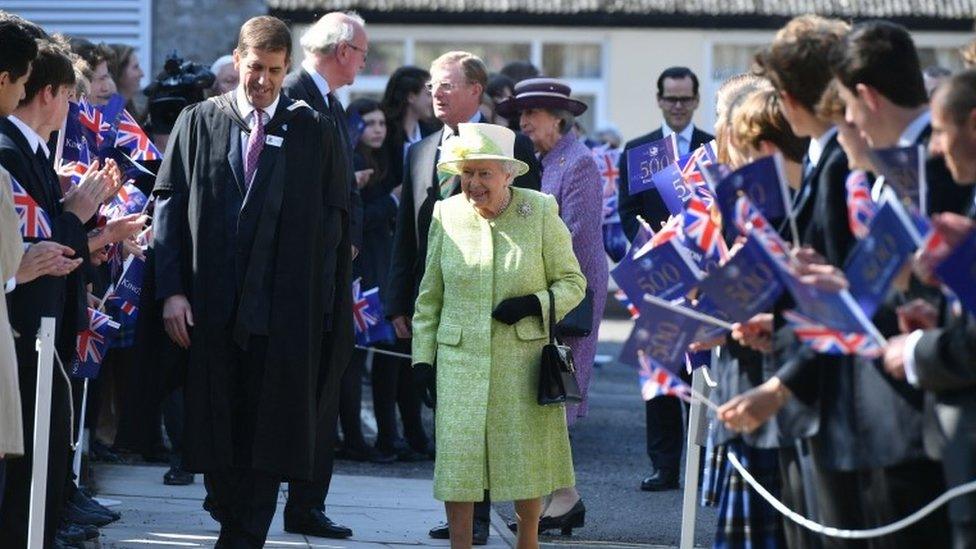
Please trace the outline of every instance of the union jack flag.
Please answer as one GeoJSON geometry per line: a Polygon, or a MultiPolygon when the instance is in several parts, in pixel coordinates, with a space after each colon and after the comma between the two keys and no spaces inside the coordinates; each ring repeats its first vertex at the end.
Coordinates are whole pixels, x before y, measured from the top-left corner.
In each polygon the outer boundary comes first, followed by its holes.
{"type": "Polygon", "coordinates": [[[679,216],[671,216],[662,228],[651,236],[650,243],[651,248],[656,247],[670,240],[675,237],[680,235],[680,226],[683,219],[679,216]]]}
{"type": "Polygon", "coordinates": [[[868,236],[870,223],[879,208],[871,198],[870,185],[866,172],[859,170],[853,170],[849,175],[845,183],[848,209],[848,219],[850,230],[857,238],[862,239],[868,236]]]}
{"type": "Polygon", "coordinates": [[[105,134],[111,131],[112,125],[106,120],[102,110],[91,104],[83,97],[78,101],[79,113],[79,120],[88,133],[93,136],[96,148],[101,148],[102,143],[105,139],[105,134]]]}
{"type": "Polygon", "coordinates": [[[637,319],[640,315],[639,310],[627,296],[623,290],[619,289],[615,291],[614,296],[628,311],[632,319],[637,319]]]}
{"type": "Polygon", "coordinates": [[[107,206],[104,213],[110,219],[111,219],[135,213],[141,213],[148,202],[148,197],[132,183],[125,183],[107,206]]]}
{"type": "Polygon", "coordinates": [[[727,250],[723,239],[721,217],[714,205],[710,205],[696,195],[686,202],[683,217],[682,229],[686,242],[692,243],[702,251],[707,258],[715,258],[724,259],[727,255],[727,250]]]}
{"type": "Polygon", "coordinates": [[[91,378],[97,377],[101,363],[107,350],[109,341],[118,329],[119,324],[111,320],[109,316],[92,308],[88,308],[89,327],[77,334],[76,355],[72,363],[71,370],[72,377],[91,378]]]}
{"type": "Polygon", "coordinates": [[[661,396],[673,396],[687,401],[691,399],[691,387],[666,369],[656,363],[642,351],[637,352],[639,366],[639,380],[642,396],[645,401],[661,396]]]}
{"type": "Polygon", "coordinates": [[[687,156],[679,159],[680,171],[683,179],[688,186],[692,188],[700,184],[704,184],[705,180],[701,170],[701,166],[707,166],[712,163],[710,154],[707,149],[707,145],[703,145],[687,156]]]}
{"type": "Polygon", "coordinates": [[[790,259],[787,244],[772,227],[761,213],[746,196],[741,196],[736,200],[735,211],[735,223],[742,234],[747,235],[751,232],[756,235],[767,250],[776,258],[788,263],[790,259]]]}
{"type": "Polygon", "coordinates": [[[366,346],[372,343],[393,341],[394,336],[393,326],[385,319],[377,288],[373,288],[364,292],[361,289],[361,278],[357,278],[352,284],[353,298],[353,319],[357,344],[366,346]]]}
{"type": "Polygon", "coordinates": [[[23,238],[36,239],[47,239],[52,237],[51,221],[47,214],[27,192],[11,174],[10,176],[14,205],[14,207],[19,219],[19,228],[23,238]]]}
{"type": "Polygon", "coordinates": [[[152,143],[148,136],[127,110],[123,109],[120,116],[117,131],[115,146],[121,148],[127,152],[132,159],[137,161],[154,160],[161,158],[161,154],[157,147],[152,143]]]}
{"type": "Polygon", "coordinates": [[[806,316],[792,310],[787,310],[783,313],[785,319],[789,324],[800,342],[818,353],[832,355],[857,355],[869,358],[875,358],[883,354],[883,349],[875,339],[868,334],[860,333],[847,333],[829,328],[806,316]]]}

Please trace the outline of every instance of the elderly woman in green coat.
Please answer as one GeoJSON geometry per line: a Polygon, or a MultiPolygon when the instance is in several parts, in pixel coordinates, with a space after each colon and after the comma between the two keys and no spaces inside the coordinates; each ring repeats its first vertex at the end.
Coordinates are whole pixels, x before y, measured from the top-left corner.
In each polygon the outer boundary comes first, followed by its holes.
{"type": "Polygon", "coordinates": [[[434,495],[446,504],[452,548],[471,546],[473,502],[482,500],[486,489],[495,501],[514,500],[518,519],[518,548],[538,547],[538,527],[543,495],[576,484],[563,406],[540,406],[536,399],[542,347],[547,343],[549,322],[560,319],[583,299],[586,282],[573,251],[570,233],[560,218],[554,197],[510,186],[513,179],[529,168],[513,157],[514,132],[500,126],[485,124],[460,124],[458,134],[442,144],[438,170],[446,184],[456,184],[447,177],[459,176],[462,193],[435,204],[426,264],[413,319],[413,358],[415,367],[428,371],[436,363],[436,451],[434,495]],[[556,320],[549,318],[549,291],[553,297],[556,320]]]}

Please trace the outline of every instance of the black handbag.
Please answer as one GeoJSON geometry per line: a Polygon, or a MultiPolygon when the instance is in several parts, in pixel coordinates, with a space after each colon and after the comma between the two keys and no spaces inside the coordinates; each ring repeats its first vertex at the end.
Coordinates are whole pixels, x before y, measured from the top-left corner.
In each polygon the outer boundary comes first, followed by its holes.
{"type": "Polygon", "coordinates": [[[549,342],[543,347],[541,359],[537,401],[541,405],[548,405],[566,403],[579,403],[582,399],[580,389],[575,377],[575,368],[571,349],[567,346],[560,344],[556,338],[554,297],[551,290],[548,290],[549,304],[549,342]]]}
{"type": "Polygon", "coordinates": [[[583,300],[560,321],[556,326],[558,335],[562,337],[584,337],[589,336],[592,331],[593,317],[593,302],[594,294],[592,290],[586,289],[583,300]]]}

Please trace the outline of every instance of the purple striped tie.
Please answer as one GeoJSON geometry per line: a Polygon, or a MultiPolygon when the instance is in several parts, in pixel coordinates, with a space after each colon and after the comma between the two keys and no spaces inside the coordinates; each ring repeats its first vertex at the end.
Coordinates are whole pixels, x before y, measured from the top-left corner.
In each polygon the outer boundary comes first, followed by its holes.
{"type": "Polygon", "coordinates": [[[263,111],[260,109],[255,109],[253,113],[255,123],[252,129],[248,140],[247,149],[245,160],[245,185],[248,189],[252,183],[253,177],[257,167],[259,157],[264,145],[265,139],[265,134],[263,122],[263,111]]]}

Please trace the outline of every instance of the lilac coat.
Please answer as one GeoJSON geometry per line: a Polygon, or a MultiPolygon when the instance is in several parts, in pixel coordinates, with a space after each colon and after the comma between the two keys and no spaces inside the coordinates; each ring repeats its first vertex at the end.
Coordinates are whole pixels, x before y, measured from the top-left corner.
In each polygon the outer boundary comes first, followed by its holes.
{"type": "Polygon", "coordinates": [[[585,416],[588,409],[588,387],[592,372],[597,345],[599,324],[602,318],[607,297],[608,279],[608,266],[603,245],[602,226],[602,182],[598,168],[588,148],[578,141],[574,131],[562,137],[551,150],[542,156],[541,163],[543,168],[541,191],[554,196],[559,206],[559,214],[571,233],[573,248],[587,282],[587,288],[594,293],[593,320],[593,330],[589,336],[582,338],[565,338],[565,343],[571,347],[577,367],[576,375],[584,400],[577,406],[567,406],[567,422],[572,425],[576,418],[585,416]]]}

